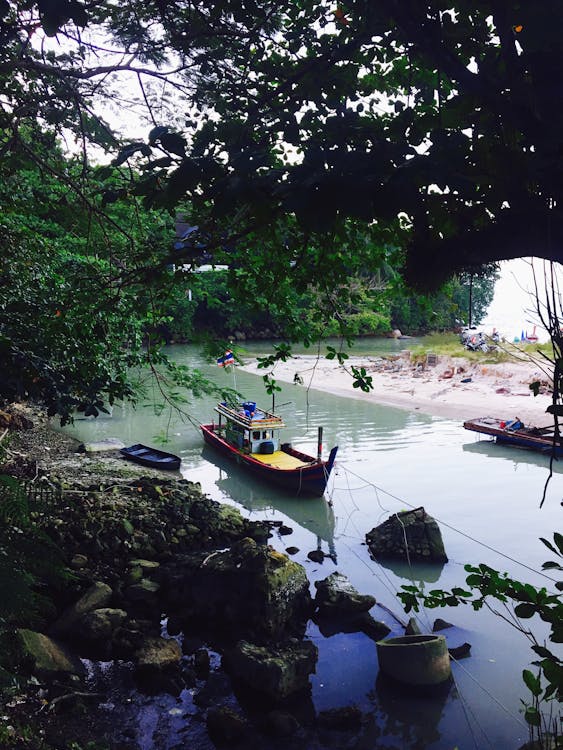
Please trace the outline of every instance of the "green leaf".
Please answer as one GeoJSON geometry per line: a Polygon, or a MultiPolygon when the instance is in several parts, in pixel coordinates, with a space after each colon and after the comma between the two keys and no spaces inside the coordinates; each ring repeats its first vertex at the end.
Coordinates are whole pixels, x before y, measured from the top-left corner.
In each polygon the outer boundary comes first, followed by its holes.
{"type": "Polygon", "coordinates": [[[546,539],[542,537],[540,537],[540,541],[547,547],[556,554],[558,554],[558,550],[551,544],[551,542],[546,539]]]}
{"type": "Polygon", "coordinates": [[[528,603],[521,603],[516,606],[514,610],[516,615],[521,618],[525,619],[530,618],[537,612],[537,608],[533,605],[528,603]]]}
{"type": "Polygon", "coordinates": [[[539,727],[541,724],[541,717],[538,709],[532,706],[528,706],[525,711],[524,716],[527,723],[532,726],[539,727]]]}
{"type": "Polygon", "coordinates": [[[538,395],[540,390],[541,385],[539,381],[535,381],[529,384],[529,388],[532,392],[534,396],[534,397],[538,395]]]}
{"type": "Polygon", "coordinates": [[[547,659],[542,662],[542,667],[544,675],[550,684],[554,684],[559,688],[563,688],[563,669],[560,664],[557,664],[553,659],[547,659]]]}
{"type": "Polygon", "coordinates": [[[179,156],[184,156],[186,152],[186,141],[182,136],[176,133],[163,133],[160,138],[160,142],[164,149],[179,156]]]}
{"type": "Polygon", "coordinates": [[[523,670],[522,676],[525,683],[528,688],[532,694],[536,697],[540,695],[542,691],[541,686],[540,679],[529,670],[523,670]]]}
{"type": "Polygon", "coordinates": [[[561,570],[562,568],[561,564],[558,563],[554,561],[546,561],[546,562],[542,564],[542,569],[545,570],[553,569],[557,569],[561,570]]]}
{"type": "Polygon", "coordinates": [[[169,132],[169,128],[165,126],[155,126],[149,133],[148,140],[150,145],[154,145],[161,137],[169,132]]]}
{"type": "Polygon", "coordinates": [[[464,597],[466,598],[471,596],[471,592],[469,592],[459,587],[453,587],[452,589],[452,593],[456,596],[464,597]]]}
{"type": "Polygon", "coordinates": [[[478,587],[481,585],[482,581],[483,580],[481,575],[477,574],[472,574],[466,577],[466,584],[472,587],[478,587]]]}
{"type": "Polygon", "coordinates": [[[151,150],[147,144],[140,142],[136,142],[128,145],[121,149],[117,156],[115,158],[112,163],[114,166],[118,166],[122,164],[135,154],[135,153],[140,152],[145,156],[150,156],[151,150]]]}

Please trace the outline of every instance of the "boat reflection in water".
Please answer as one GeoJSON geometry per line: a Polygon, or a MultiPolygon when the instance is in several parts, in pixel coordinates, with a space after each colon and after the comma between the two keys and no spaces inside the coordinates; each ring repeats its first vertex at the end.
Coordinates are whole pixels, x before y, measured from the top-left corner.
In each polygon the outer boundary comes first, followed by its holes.
{"type": "MultiPolygon", "coordinates": [[[[550,468],[551,455],[532,451],[514,446],[508,446],[497,443],[494,439],[482,438],[474,442],[462,445],[463,452],[476,454],[492,458],[512,461],[515,469],[522,464],[530,464],[542,468],[550,468]]],[[[551,467],[554,473],[563,473],[563,461],[560,456],[551,462],[551,467]]]]}
{"type": "Polygon", "coordinates": [[[272,511],[282,514],[299,526],[314,535],[316,539],[317,550],[322,551],[336,563],[336,554],[334,542],[335,525],[336,523],[333,508],[324,497],[310,497],[304,498],[292,497],[282,490],[257,481],[242,468],[232,461],[205,445],[200,456],[219,469],[219,477],[215,483],[224,497],[231,499],[251,513],[259,514],[261,518],[272,520],[270,516],[272,511]]]}

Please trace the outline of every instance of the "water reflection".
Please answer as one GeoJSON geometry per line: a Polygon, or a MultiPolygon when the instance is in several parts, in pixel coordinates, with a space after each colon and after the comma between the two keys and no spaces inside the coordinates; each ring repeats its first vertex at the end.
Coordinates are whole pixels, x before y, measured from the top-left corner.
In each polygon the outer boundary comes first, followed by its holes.
{"type": "Polygon", "coordinates": [[[406,561],[401,560],[383,559],[377,558],[378,565],[392,572],[399,578],[405,579],[411,582],[428,582],[433,583],[439,580],[442,574],[445,564],[441,563],[426,563],[418,562],[410,564],[406,561]]]}
{"type": "Polygon", "coordinates": [[[450,681],[439,688],[419,690],[415,692],[393,682],[380,673],[377,678],[375,688],[376,708],[381,742],[388,748],[402,748],[407,747],[411,750],[424,750],[433,743],[437,743],[441,737],[439,727],[444,715],[444,710],[450,694],[456,696],[450,681]]]}
{"type": "MultiPolygon", "coordinates": [[[[495,440],[482,439],[475,442],[462,445],[463,451],[491,458],[512,462],[516,471],[519,465],[526,464],[548,469],[550,465],[550,458],[549,454],[540,453],[514,446],[511,447],[498,444],[495,440]]],[[[555,459],[552,465],[552,472],[563,473],[563,461],[555,459]]]]}
{"type": "MultiPolygon", "coordinates": [[[[271,541],[281,550],[288,542],[305,550],[312,538],[326,550],[338,552],[338,567],[361,593],[370,593],[391,610],[398,608],[395,593],[405,580],[417,579],[448,590],[465,582],[464,564],[484,563],[535,585],[546,585],[531,569],[540,570],[547,553],[538,538],[550,538],[559,524],[563,461],[555,462],[544,508],[538,512],[550,457],[485,442],[470,442],[461,422],[430,417],[415,411],[379,407],[376,397],[351,399],[288,384],[275,397],[287,425],[286,439],[309,453],[316,451],[316,425],[324,426],[325,445],[340,444],[330,489],[336,514],[323,498],[294,500],[275,488],[260,484],[235,464],[213,452],[204,451],[199,429],[176,418],[169,420],[150,409],[115,408],[112,419],[80,421],[65,430],[84,440],[118,437],[128,444],[139,442],[157,445],[154,437],[165,432],[169,441],[164,448],[183,457],[182,472],[187,479],[200,482],[204,491],[214,499],[235,504],[250,518],[282,518],[294,527],[294,535],[271,541]],[[450,561],[442,568],[417,565],[412,571],[402,562],[385,563],[385,568],[374,566],[365,544],[365,533],[395,512],[420,504],[439,521],[450,561]]],[[[456,692],[434,702],[389,694],[375,682],[378,666],[373,642],[362,633],[324,638],[313,623],[308,632],[320,649],[316,675],[312,677],[314,705],[317,711],[354,703],[373,714],[373,723],[353,747],[371,750],[375,747],[450,749],[454,746],[512,748],[521,746],[522,728],[518,721],[522,692],[521,673],[531,660],[528,643],[492,613],[464,608],[463,614],[442,612],[441,617],[462,623],[472,644],[472,657],[455,674],[462,701],[456,692]],[[465,712],[467,706],[488,736],[481,745],[472,743],[465,712]],[[510,713],[500,712],[491,696],[498,696],[510,713]]],[[[233,385],[232,375],[202,361],[193,347],[181,346],[170,352],[178,363],[199,367],[220,385],[233,385]]],[[[240,392],[267,403],[260,376],[237,371],[235,381],[240,392]]],[[[193,421],[208,422],[213,414],[214,400],[206,398],[188,404],[193,421]]],[[[311,584],[333,571],[329,563],[315,564],[302,555],[311,584]]],[[[204,748],[197,736],[193,747],[204,748]]]]}
{"type": "Polygon", "coordinates": [[[251,512],[278,511],[293,521],[299,526],[311,532],[317,539],[317,549],[322,550],[336,561],[336,553],[334,539],[336,522],[333,508],[324,497],[319,498],[315,497],[303,499],[289,497],[280,490],[257,481],[253,477],[249,478],[246,472],[234,462],[205,446],[201,453],[203,459],[219,468],[219,475],[215,482],[223,495],[233,500],[251,512]],[[323,550],[323,543],[326,543],[327,550],[323,550]]]}

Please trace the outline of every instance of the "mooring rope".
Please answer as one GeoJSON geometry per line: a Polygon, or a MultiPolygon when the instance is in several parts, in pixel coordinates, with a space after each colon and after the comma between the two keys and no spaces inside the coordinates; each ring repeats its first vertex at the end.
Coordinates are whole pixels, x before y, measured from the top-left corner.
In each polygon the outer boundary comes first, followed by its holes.
{"type": "Polygon", "coordinates": [[[488,697],[492,699],[496,705],[497,705],[510,717],[516,721],[521,726],[527,730],[529,729],[528,725],[519,718],[514,715],[507,706],[506,706],[499,700],[475,677],[460,663],[460,660],[456,659],[450,655],[450,657],[459,668],[479,687],[486,693],[488,697]]]}
{"type": "MultiPolygon", "coordinates": [[[[508,560],[554,583],[559,582],[545,573],[534,568],[490,545],[484,542],[439,518],[435,517],[437,522],[471,541],[508,560]]],[[[412,509],[419,507],[379,487],[374,483],[359,475],[347,467],[341,467],[347,472],[358,479],[362,480],[365,484],[371,486],[377,493],[383,492],[394,500],[403,504],[412,509]]]]}
{"type": "MultiPolygon", "coordinates": [[[[460,660],[450,654],[451,660],[497,705],[512,719],[522,727],[527,728],[527,725],[508,708],[502,701],[498,699],[474,676],[463,666],[460,664],[460,660]]],[[[380,582],[391,596],[400,601],[397,593],[392,590],[393,585],[389,577],[380,564],[370,558],[370,562],[375,562],[389,585],[387,585],[375,571],[373,566],[366,560],[361,557],[356,550],[352,549],[348,544],[345,544],[348,550],[360,560],[380,582]]],[[[470,711],[469,705],[454,677],[454,683],[461,699],[465,718],[474,743],[475,747],[479,748],[468,714],[470,711]]],[[[375,491],[379,506],[386,512],[390,512],[389,509],[384,509],[378,493],[383,492],[393,499],[404,503],[412,508],[416,507],[378,487],[372,482],[365,480],[365,486],[371,486],[375,491]]],[[[402,526],[406,552],[409,569],[411,573],[411,582],[415,585],[410,557],[408,550],[408,544],[405,527],[400,518],[395,514],[402,526]]],[[[471,711],[472,718],[475,723],[484,737],[489,747],[494,747],[484,728],[481,725],[474,713],[471,711]]],[[[359,530],[351,519],[351,512],[348,516],[347,522],[351,522],[358,536],[349,538],[362,542],[363,538],[360,534],[359,530]]],[[[427,621],[428,628],[428,632],[431,632],[432,628],[428,611],[423,607],[424,616],[427,621]]],[[[346,473],[346,480],[348,483],[348,474],[363,480],[363,478],[354,472],[344,467],[342,467],[346,473]]],[[[392,611],[385,607],[386,611],[393,616],[396,621],[404,627],[406,625],[392,611]]],[[[360,511],[353,497],[351,488],[349,488],[349,493],[356,510],[360,511]]],[[[496,550],[489,548],[505,557],[511,558],[496,550]]],[[[417,613],[416,618],[422,624],[421,619],[417,613]]],[[[474,541],[479,542],[468,535],[463,534],[474,541]]],[[[455,531],[459,531],[453,527],[451,527],[455,531]]]]}

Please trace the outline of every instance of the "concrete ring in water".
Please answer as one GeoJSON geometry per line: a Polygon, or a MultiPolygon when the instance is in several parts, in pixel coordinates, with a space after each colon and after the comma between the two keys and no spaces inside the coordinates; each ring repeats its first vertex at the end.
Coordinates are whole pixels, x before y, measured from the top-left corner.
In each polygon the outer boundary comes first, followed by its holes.
{"type": "Polygon", "coordinates": [[[451,679],[451,666],[445,636],[429,634],[427,635],[411,635],[386,639],[376,642],[379,665],[382,672],[395,680],[411,685],[437,685],[451,679]]]}

